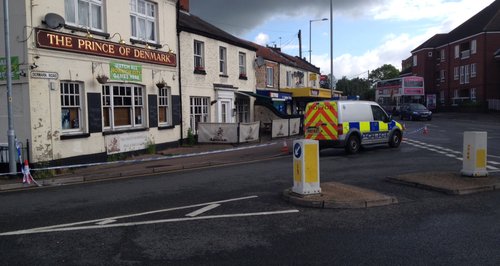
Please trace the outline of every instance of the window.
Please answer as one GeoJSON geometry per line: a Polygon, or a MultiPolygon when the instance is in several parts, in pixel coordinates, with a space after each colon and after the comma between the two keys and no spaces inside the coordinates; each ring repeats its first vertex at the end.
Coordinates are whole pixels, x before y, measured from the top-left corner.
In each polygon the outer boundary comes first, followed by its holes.
{"type": "Polygon", "coordinates": [[[388,121],[388,119],[387,115],[380,107],[375,105],[371,105],[372,113],[373,113],[373,117],[374,121],[388,121]]]}
{"type": "Polygon", "coordinates": [[[204,70],[204,59],[203,61],[204,55],[204,43],[199,41],[194,40],[194,64],[195,70],[204,70]]]}
{"type": "Polygon", "coordinates": [[[193,132],[196,133],[197,131],[197,124],[200,122],[209,122],[209,98],[207,97],[191,97],[190,100],[190,126],[193,132]]]}
{"type": "Polygon", "coordinates": [[[156,8],[157,10],[156,4],[148,1],[140,0],[130,0],[130,7],[131,31],[132,37],[143,40],[148,41],[156,42],[157,38],[156,35],[156,8]]]}
{"type": "Polygon", "coordinates": [[[250,122],[250,104],[249,99],[237,99],[236,102],[237,115],[238,123],[243,123],[250,122]]]}
{"type": "Polygon", "coordinates": [[[470,98],[472,102],[476,102],[476,88],[471,88],[469,94],[470,94],[470,98]]]}
{"type": "Polygon", "coordinates": [[[467,65],[463,68],[465,68],[464,81],[464,83],[468,84],[469,82],[470,75],[469,77],[470,70],[470,67],[471,66],[467,65]]]}
{"type": "Polygon", "coordinates": [[[476,54],[477,50],[477,42],[476,40],[472,40],[471,43],[471,54],[476,54]]]}
{"type": "Polygon", "coordinates": [[[440,91],[440,102],[443,106],[445,102],[445,93],[444,91],[440,91]]]}
{"type": "Polygon", "coordinates": [[[219,71],[221,75],[226,75],[227,73],[227,50],[226,48],[221,46],[220,48],[219,46],[219,71]]]}
{"type": "Polygon", "coordinates": [[[445,70],[440,70],[440,81],[443,82],[444,82],[445,78],[445,70]]]}
{"type": "Polygon", "coordinates": [[[241,52],[240,51],[238,56],[239,58],[239,73],[240,77],[246,77],[246,54],[241,52]]]}
{"type": "Polygon", "coordinates": [[[102,19],[103,21],[102,12],[102,0],[65,0],[65,17],[67,23],[75,25],[80,27],[84,27],[92,30],[103,31],[102,19]]]}
{"type": "Polygon", "coordinates": [[[292,88],[292,71],[286,71],[286,86],[290,88],[291,86],[292,88]]]}
{"type": "Polygon", "coordinates": [[[460,66],[460,84],[464,84],[465,76],[465,70],[464,66],[460,66]]]}
{"type": "Polygon", "coordinates": [[[417,55],[414,55],[413,58],[413,65],[414,67],[417,66],[417,55]]]}
{"type": "Polygon", "coordinates": [[[294,74],[296,79],[296,87],[302,87],[304,84],[304,72],[300,71],[296,71],[294,74]]]}
{"type": "Polygon", "coordinates": [[[172,114],[171,109],[171,88],[169,87],[166,87],[159,89],[159,93],[158,116],[160,125],[166,126],[172,124],[171,121],[172,114]]]}
{"type": "Polygon", "coordinates": [[[104,127],[112,130],[118,128],[143,127],[144,102],[143,97],[143,88],[138,86],[130,85],[105,85],[102,87],[103,107],[103,117],[104,127]]]}
{"type": "Polygon", "coordinates": [[[459,67],[454,67],[454,80],[458,80],[459,78],[459,67]]]}
{"type": "Polygon", "coordinates": [[[470,65],[470,76],[472,77],[476,77],[477,74],[476,69],[476,63],[474,63],[470,65]]]}
{"type": "Polygon", "coordinates": [[[269,87],[273,87],[274,81],[274,72],[272,67],[266,67],[266,86],[269,87]]]}
{"type": "Polygon", "coordinates": [[[80,84],[75,82],[61,82],[60,86],[61,108],[61,126],[64,133],[75,131],[82,131],[81,123],[82,119],[81,115],[82,113],[81,93],[82,93],[80,84]]]}
{"type": "Polygon", "coordinates": [[[441,49],[440,52],[440,61],[443,62],[445,61],[445,49],[441,49]]]}
{"type": "Polygon", "coordinates": [[[459,45],[455,45],[454,50],[455,58],[459,58],[460,56],[460,49],[459,45]]]}

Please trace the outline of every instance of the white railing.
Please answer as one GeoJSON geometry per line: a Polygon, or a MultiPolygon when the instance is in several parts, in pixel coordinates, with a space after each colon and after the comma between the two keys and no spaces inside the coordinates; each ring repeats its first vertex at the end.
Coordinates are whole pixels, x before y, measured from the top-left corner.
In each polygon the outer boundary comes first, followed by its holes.
{"type": "Polygon", "coordinates": [[[495,110],[500,111],[500,99],[489,99],[487,100],[488,102],[488,109],[491,110],[495,110]]]}

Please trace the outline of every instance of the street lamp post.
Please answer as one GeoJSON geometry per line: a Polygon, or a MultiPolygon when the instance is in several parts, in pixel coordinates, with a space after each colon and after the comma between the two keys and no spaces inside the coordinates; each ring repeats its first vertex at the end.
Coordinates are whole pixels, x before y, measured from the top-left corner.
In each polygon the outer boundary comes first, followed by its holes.
{"type": "Polygon", "coordinates": [[[311,63],[311,54],[312,50],[311,43],[311,26],[312,22],[319,21],[324,21],[328,20],[327,18],[323,18],[321,19],[309,20],[309,63],[311,63]]]}
{"type": "Polygon", "coordinates": [[[13,123],[13,118],[12,95],[12,80],[10,50],[9,11],[9,0],[3,0],[4,16],[4,26],[5,48],[6,71],[6,75],[7,83],[6,81],[7,92],[8,126],[8,132],[7,130],[9,153],[9,171],[13,176],[16,172],[16,156],[15,135],[13,123]]]}

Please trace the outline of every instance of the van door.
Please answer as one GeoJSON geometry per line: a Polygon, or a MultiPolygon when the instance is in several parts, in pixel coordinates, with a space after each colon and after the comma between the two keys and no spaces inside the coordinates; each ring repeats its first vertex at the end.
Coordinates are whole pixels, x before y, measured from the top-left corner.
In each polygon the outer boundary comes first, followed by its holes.
{"type": "Polygon", "coordinates": [[[376,105],[371,105],[371,108],[373,116],[373,120],[370,124],[370,137],[373,143],[385,143],[388,141],[390,124],[391,122],[387,114],[380,106],[376,105]]]}
{"type": "Polygon", "coordinates": [[[338,123],[337,102],[333,101],[325,101],[323,102],[315,102],[309,103],[306,107],[306,111],[304,117],[304,123],[305,137],[306,139],[321,140],[338,140],[338,130],[337,125],[338,123]]]}

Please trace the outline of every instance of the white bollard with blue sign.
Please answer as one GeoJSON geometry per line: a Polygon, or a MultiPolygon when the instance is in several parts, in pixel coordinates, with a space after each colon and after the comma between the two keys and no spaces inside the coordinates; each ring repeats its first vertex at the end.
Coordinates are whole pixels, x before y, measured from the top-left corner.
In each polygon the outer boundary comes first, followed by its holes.
{"type": "Polygon", "coordinates": [[[292,192],[304,195],[316,194],[321,193],[320,183],[319,162],[319,146],[317,140],[302,139],[293,141],[293,179],[294,185],[292,189],[292,192]]]}

